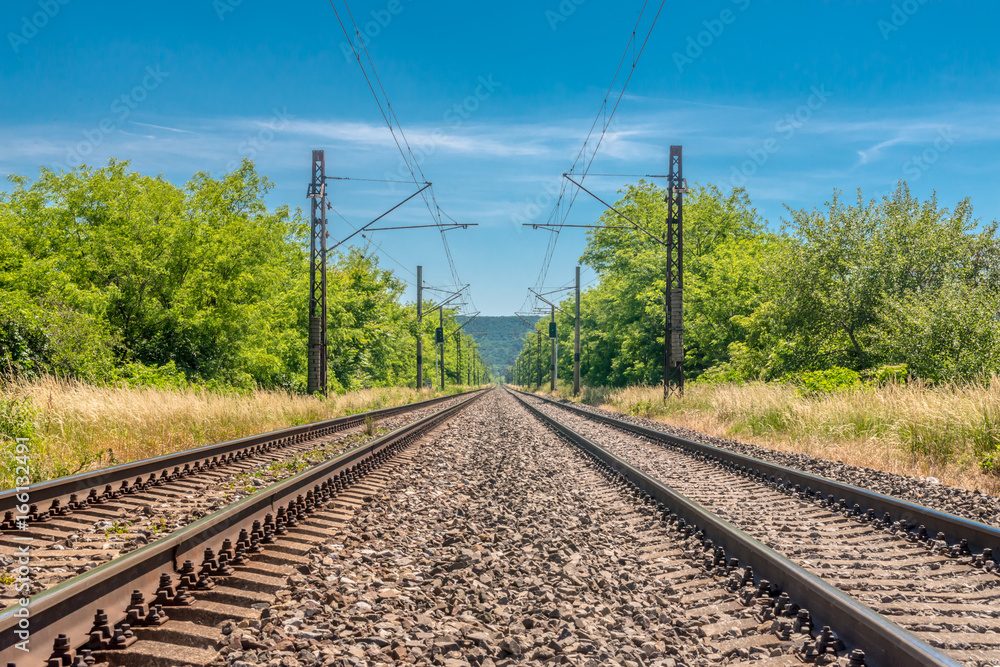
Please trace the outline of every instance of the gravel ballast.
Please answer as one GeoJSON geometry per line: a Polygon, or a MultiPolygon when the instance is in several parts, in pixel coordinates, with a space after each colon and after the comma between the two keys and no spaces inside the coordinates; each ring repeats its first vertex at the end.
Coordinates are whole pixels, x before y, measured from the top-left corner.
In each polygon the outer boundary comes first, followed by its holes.
{"type": "MultiPolygon", "coordinates": [[[[321,461],[327,460],[376,437],[433,413],[461,399],[456,397],[435,405],[384,417],[368,425],[355,427],[275,450],[257,458],[243,460],[89,508],[87,512],[73,513],[31,526],[31,536],[39,541],[32,552],[30,594],[35,595],[64,581],[164,537],[230,504],[238,501],[321,461]]],[[[0,534],[0,569],[15,567],[18,542],[0,534]]],[[[15,605],[19,596],[11,583],[0,583],[0,606],[15,605]]]]}
{"type": "Polygon", "coordinates": [[[263,614],[260,649],[229,652],[224,661],[235,667],[313,665],[465,665],[554,664],[682,667],[787,660],[809,637],[758,616],[758,605],[744,606],[726,585],[740,570],[712,576],[695,564],[702,562],[701,542],[684,541],[660,522],[652,508],[634,501],[630,490],[612,485],[580,452],[553,435],[503,392],[493,392],[407,452],[408,462],[396,468],[391,481],[343,528],[311,553],[309,571],[289,577],[289,586],[263,614]]]}
{"type": "Polygon", "coordinates": [[[1000,527],[1000,497],[941,484],[931,479],[911,477],[843,463],[808,455],[777,451],[731,439],[714,436],[661,422],[573,402],[575,407],[686,439],[695,441],[798,470],[818,475],[990,525],[1000,527]]]}
{"type": "Polygon", "coordinates": [[[1000,578],[992,561],[978,564],[972,554],[952,558],[944,542],[914,543],[907,532],[848,518],[811,500],[801,499],[676,449],[530,397],[526,400],[550,417],[698,503],[816,575],[823,578],[969,667],[995,667],[1000,661],[1000,639],[996,605],[1000,600],[1000,578]]]}

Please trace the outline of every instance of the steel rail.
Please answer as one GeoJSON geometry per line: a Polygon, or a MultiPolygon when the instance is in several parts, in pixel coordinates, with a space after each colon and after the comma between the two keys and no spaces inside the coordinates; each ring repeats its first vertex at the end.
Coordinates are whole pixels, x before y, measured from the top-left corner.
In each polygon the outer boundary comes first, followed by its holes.
{"type": "Polygon", "coordinates": [[[667,507],[669,511],[701,532],[717,546],[722,545],[726,552],[726,559],[737,557],[740,563],[751,567],[757,583],[765,579],[790,596],[791,600],[808,609],[816,627],[830,626],[850,649],[859,648],[865,651],[866,667],[962,667],[958,663],[915,636],[784,557],[685,496],[677,492],[542,412],[519,395],[535,396],[518,392],[514,396],[534,415],[559,434],[623,476],[636,487],[667,507]]]}
{"type": "Polygon", "coordinates": [[[697,454],[730,467],[756,472],[792,492],[799,486],[799,493],[811,498],[821,494],[833,496],[833,500],[849,513],[857,517],[871,516],[870,509],[877,520],[888,514],[892,521],[900,521],[910,531],[917,529],[914,538],[943,539],[950,545],[961,547],[963,540],[970,553],[988,551],[983,555],[1000,555],[1000,529],[978,522],[918,505],[914,503],[716,447],[585,410],[576,406],[533,394],[526,394],[591,420],[680,449],[697,454]]]}
{"type": "MultiPolygon", "coordinates": [[[[173,533],[169,536],[67,581],[32,598],[28,606],[32,663],[44,664],[58,634],[68,635],[71,646],[76,647],[87,641],[96,609],[105,609],[112,627],[126,620],[126,610],[132,590],[138,590],[149,600],[159,586],[161,573],[175,573],[185,561],[201,563],[206,547],[218,554],[225,539],[235,543],[241,530],[250,530],[254,521],[264,522],[287,507],[289,512],[300,512],[303,493],[313,497],[322,484],[331,489],[335,479],[350,471],[376,465],[404,447],[421,435],[479,399],[485,390],[477,390],[464,400],[275,484],[173,533]]],[[[0,663],[24,662],[27,655],[16,647],[20,605],[0,611],[0,663]]],[[[172,607],[164,607],[168,615],[172,607]]]]}
{"type": "MultiPolygon", "coordinates": [[[[49,512],[55,500],[60,508],[71,509],[70,500],[75,494],[78,502],[86,505],[95,503],[87,500],[87,493],[93,490],[100,492],[111,486],[111,493],[122,495],[135,492],[149,486],[181,478],[194,471],[212,468],[231,461],[230,457],[249,456],[258,448],[262,451],[275,445],[289,445],[361,425],[368,419],[381,419],[431,406],[464,394],[452,395],[360,413],[199,447],[31,485],[0,492],[0,516],[13,511],[23,503],[18,500],[19,495],[26,494],[31,505],[37,505],[40,512],[49,512]],[[174,468],[180,472],[172,477],[174,468]],[[188,472],[183,471],[183,466],[188,466],[188,472]]],[[[103,503],[108,497],[101,493],[99,499],[103,503]]]]}

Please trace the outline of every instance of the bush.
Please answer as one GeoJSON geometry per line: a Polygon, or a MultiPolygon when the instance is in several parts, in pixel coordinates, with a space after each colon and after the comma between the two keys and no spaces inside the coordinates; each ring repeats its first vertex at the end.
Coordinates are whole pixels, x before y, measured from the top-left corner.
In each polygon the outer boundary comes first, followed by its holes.
{"type": "Polygon", "coordinates": [[[62,304],[36,301],[20,292],[4,292],[0,312],[0,378],[36,378],[46,374],[53,374],[93,382],[103,381],[114,375],[114,338],[100,319],[85,312],[75,310],[62,304]]]}
{"type": "Polygon", "coordinates": [[[906,362],[909,375],[937,382],[967,382],[985,378],[1000,372],[1000,334],[997,327],[997,313],[1000,309],[1000,296],[991,288],[951,282],[936,290],[911,295],[889,302],[882,314],[881,333],[873,345],[874,353],[884,359],[906,362]]]}
{"type": "Polygon", "coordinates": [[[161,389],[182,390],[190,387],[187,377],[176,365],[173,360],[161,366],[151,366],[136,362],[124,364],[118,371],[115,383],[128,387],[151,387],[161,389]]]}
{"type": "Polygon", "coordinates": [[[903,364],[887,365],[883,365],[865,372],[866,377],[870,379],[870,381],[879,386],[891,384],[905,384],[909,378],[910,370],[907,364],[903,364]]]}
{"type": "Polygon", "coordinates": [[[695,382],[703,383],[714,386],[730,384],[742,384],[748,380],[739,369],[729,362],[724,362],[713,366],[705,370],[701,375],[696,378],[695,382]]]}
{"type": "Polygon", "coordinates": [[[51,353],[49,342],[44,329],[40,309],[24,299],[19,299],[16,294],[5,293],[0,305],[0,377],[11,379],[16,376],[27,377],[38,377],[48,372],[51,353]]]}
{"type": "Polygon", "coordinates": [[[828,369],[816,371],[803,372],[792,377],[792,383],[798,386],[806,393],[827,393],[858,388],[862,385],[860,374],[850,369],[835,366],[828,369]]]}

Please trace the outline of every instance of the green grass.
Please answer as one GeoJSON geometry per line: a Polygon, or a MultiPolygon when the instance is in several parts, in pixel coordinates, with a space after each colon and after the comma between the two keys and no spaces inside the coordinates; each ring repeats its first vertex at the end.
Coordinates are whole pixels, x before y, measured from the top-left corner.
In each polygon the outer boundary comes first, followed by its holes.
{"type": "MultiPolygon", "coordinates": [[[[408,388],[375,388],[322,398],[275,391],[233,392],[219,393],[196,388],[168,389],[145,387],[102,387],[52,378],[45,378],[30,382],[9,383],[0,387],[0,489],[12,488],[17,481],[16,438],[28,438],[31,484],[80,472],[317,421],[431,398],[442,394],[429,390],[418,391],[408,388]]],[[[462,389],[449,386],[449,395],[462,389]]],[[[370,433],[378,430],[365,425],[370,433]]]]}
{"type": "MultiPolygon", "coordinates": [[[[996,493],[1000,490],[1000,377],[988,381],[964,385],[950,384],[841,382],[829,390],[774,383],[725,384],[688,383],[683,400],[675,395],[664,401],[661,387],[634,387],[618,389],[584,388],[579,401],[638,416],[660,420],[709,434],[738,439],[773,449],[810,454],[855,465],[917,476],[931,476],[949,484],[996,493]]],[[[571,386],[560,383],[558,396],[572,398],[571,386]]]]}

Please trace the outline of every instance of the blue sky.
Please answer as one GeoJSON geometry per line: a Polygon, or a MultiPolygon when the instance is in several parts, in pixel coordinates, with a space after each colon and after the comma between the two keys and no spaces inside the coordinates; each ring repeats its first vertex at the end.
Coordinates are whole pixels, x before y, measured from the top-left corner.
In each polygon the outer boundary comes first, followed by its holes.
{"type": "MultiPolygon", "coordinates": [[[[992,0],[816,1],[715,0],[684,4],[667,1],[593,167],[592,173],[664,174],[669,144],[684,145],[686,177],[693,182],[745,186],[760,213],[777,225],[786,209],[822,207],[836,188],[875,197],[904,178],[921,198],[935,190],[944,206],[969,196],[983,220],[1000,218],[1000,48],[996,41],[1000,4],[992,0]]],[[[402,161],[356,62],[344,55],[348,45],[328,1],[194,0],[136,3],[71,0],[7,0],[0,9],[0,173],[36,176],[40,167],[105,163],[110,156],[130,160],[135,169],[183,183],[196,171],[223,173],[245,155],[276,183],[269,203],[305,207],[311,149],[325,149],[330,175],[380,179],[398,172],[402,161]]],[[[410,0],[353,0],[350,4],[390,100],[441,206],[454,220],[481,225],[447,234],[459,276],[473,287],[470,307],[492,315],[513,313],[537,280],[550,235],[521,226],[523,221],[546,221],[563,172],[570,167],[597,113],[642,5],[641,1],[554,0],[477,3],[410,0]]],[[[418,229],[375,234],[384,263],[412,286],[417,263],[431,286],[452,283],[438,232],[418,229]]],[[[364,182],[330,184],[336,210],[355,226],[365,223],[413,191],[404,185],[364,182]]],[[[568,285],[585,239],[581,229],[562,232],[544,285],[568,285]]],[[[384,220],[385,225],[430,224],[428,209],[417,198],[384,220]]],[[[588,224],[602,211],[599,204],[581,196],[566,222],[588,224]]],[[[592,178],[586,183],[605,198],[613,198],[626,178],[592,178]]],[[[334,215],[330,235],[346,237],[348,225],[334,215]]],[[[651,2],[639,31],[644,34],[658,3],[651,2]]]]}

